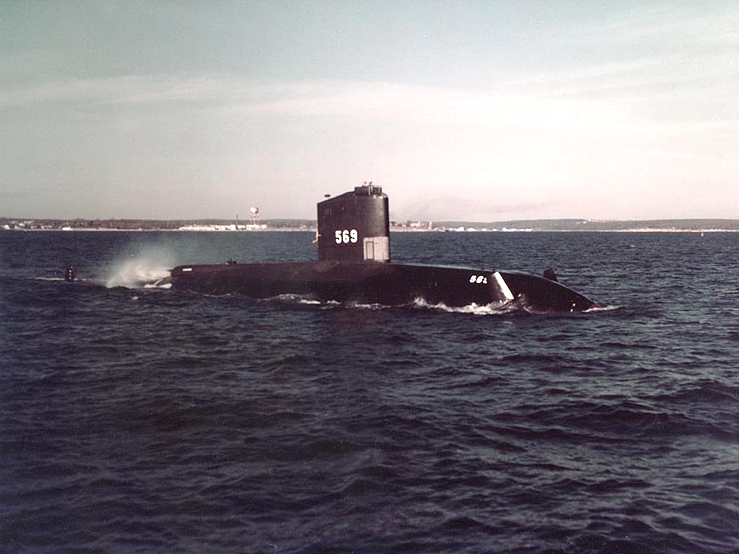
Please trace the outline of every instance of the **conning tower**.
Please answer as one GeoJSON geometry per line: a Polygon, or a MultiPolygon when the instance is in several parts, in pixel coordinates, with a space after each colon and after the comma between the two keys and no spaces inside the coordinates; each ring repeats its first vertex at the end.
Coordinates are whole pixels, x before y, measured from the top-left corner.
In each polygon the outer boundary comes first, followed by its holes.
{"type": "Polygon", "coordinates": [[[369,261],[390,262],[389,219],[388,197],[382,192],[382,188],[368,183],[342,195],[322,201],[317,206],[319,260],[332,260],[350,262],[369,261]]]}

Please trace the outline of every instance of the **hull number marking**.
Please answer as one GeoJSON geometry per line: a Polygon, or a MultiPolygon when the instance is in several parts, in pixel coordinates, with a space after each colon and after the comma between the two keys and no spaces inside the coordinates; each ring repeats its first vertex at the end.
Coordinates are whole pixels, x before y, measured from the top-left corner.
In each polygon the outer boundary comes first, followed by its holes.
{"type": "Polygon", "coordinates": [[[469,280],[469,283],[480,284],[487,284],[488,280],[486,276],[482,275],[472,275],[469,280]]]}
{"type": "Polygon", "coordinates": [[[358,239],[358,233],[356,229],[349,230],[335,230],[335,242],[338,244],[342,244],[357,243],[358,239]]]}

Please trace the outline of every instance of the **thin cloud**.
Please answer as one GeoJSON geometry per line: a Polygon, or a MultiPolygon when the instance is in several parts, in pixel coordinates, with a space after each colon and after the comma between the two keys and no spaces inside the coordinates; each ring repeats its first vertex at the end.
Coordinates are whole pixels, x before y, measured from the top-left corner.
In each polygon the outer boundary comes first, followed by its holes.
{"type": "Polygon", "coordinates": [[[562,41],[573,45],[588,44],[602,48],[609,44],[625,45],[631,49],[635,46],[656,46],[667,51],[678,47],[682,49],[701,44],[736,46],[739,41],[739,23],[736,5],[725,4],[723,9],[702,5],[681,7],[673,4],[669,4],[663,7],[645,6],[615,16],[608,21],[590,25],[583,24],[564,33],[562,41]]]}
{"type": "MultiPolygon", "coordinates": [[[[313,199],[306,191],[336,192],[335,184],[372,179],[388,187],[396,214],[406,212],[406,217],[492,219],[526,217],[618,217],[642,215],[723,214],[734,204],[739,108],[733,98],[739,79],[736,24],[712,15],[691,21],[684,15],[645,10],[602,24],[569,29],[556,26],[551,63],[533,63],[508,71],[496,70],[497,60],[487,60],[494,76],[511,75],[507,80],[458,80],[414,79],[390,72],[370,72],[363,81],[355,71],[246,73],[235,65],[227,72],[182,71],[66,79],[7,80],[0,84],[0,105],[8,132],[0,156],[7,178],[15,185],[63,180],[97,194],[66,195],[70,205],[121,206],[143,213],[164,209],[201,215],[230,211],[235,194],[277,216],[311,216],[313,199]],[[672,197],[690,199],[681,205],[663,202],[667,186],[672,197]],[[435,201],[422,210],[417,208],[419,192],[435,201]],[[706,193],[692,198],[697,186],[706,193]]],[[[58,209],[59,201],[49,201],[49,211],[58,209]]]]}
{"type": "Polygon", "coordinates": [[[116,77],[60,80],[37,84],[25,85],[0,89],[0,105],[8,106],[19,105],[35,105],[59,103],[148,104],[167,102],[192,102],[217,99],[230,88],[228,81],[217,77],[174,74],[164,75],[132,75],[116,77]]]}

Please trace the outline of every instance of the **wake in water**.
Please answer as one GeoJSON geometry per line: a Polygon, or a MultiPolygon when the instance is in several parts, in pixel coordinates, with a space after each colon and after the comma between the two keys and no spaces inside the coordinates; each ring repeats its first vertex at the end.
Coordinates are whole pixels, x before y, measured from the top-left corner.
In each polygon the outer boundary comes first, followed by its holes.
{"type": "MultiPolygon", "coordinates": [[[[476,315],[480,316],[540,313],[531,310],[525,299],[521,298],[511,301],[492,302],[488,304],[480,305],[474,303],[463,306],[448,306],[443,303],[431,304],[421,297],[416,298],[413,303],[405,306],[394,306],[372,303],[325,301],[318,300],[310,296],[294,294],[286,294],[272,298],[262,299],[263,302],[277,302],[289,305],[304,306],[314,306],[324,309],[336,308],[374,310],[388,310],[404,308],[437,312],[476,315]]],[[[620,306],[604,306],[589,309],[579,313],[609,312],[617,310],[620,306]]]]}
{"type": "Polygon", "coordinates": [[[413,305],[414,308],[451,313],[457,313],[477,315],[500,315],[521,312],[523,308],[519,302],[515,301],[508,301],[494,302],[484,305],[480,305],[473,303],[465,306],[457,307],[452,307],[448,306],[443,303],[435,304],[429,304],[424,298],[415,298],[413,305]]]}
{"type": "Polygon", "coordinates": [[[421,297],[416,298],[413,303],[405,306],[393,306],[375,303],[321,301],[309,296],[293,294],[285,294],[274,298],[263,299],[262,302],[278,302],[283,304],[299,306],[314,306],[323,309],[342,309],[381,310],[408,309],[462,314],[483,315],[500,315],[524,312],[525,308],[518,301],[496,302],[484,305],[472,304],[459,307],[451,307],[442,303],[431,304],[421,297]]]}

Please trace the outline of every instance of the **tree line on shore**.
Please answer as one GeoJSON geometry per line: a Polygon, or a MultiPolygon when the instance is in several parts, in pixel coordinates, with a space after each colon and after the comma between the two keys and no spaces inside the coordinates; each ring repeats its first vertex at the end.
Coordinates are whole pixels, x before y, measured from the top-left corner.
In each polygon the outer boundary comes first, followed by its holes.
{"type": "MultiPolygon", "coordinates": [[[[416,225],[412,222],[402,223],[392,222],[391,227],[399,230],[438,231],[470,230],[487,231],[512,231],[516,230],[537,231],[625,231],[629,230],[658,231],[739,231],[739,219],[675,219],[641,220],[617,220],[547,219],[545,220],[517,220],[493,222],[447,221],[432,222],[416,225]]],[[[193,225],[204,226],[226,226],[235,224],[230,220],[209,219],[199,220],[106,219],[27,219],[0,217],[0,230],[60,230],[65,229],[82,230],[176,230],[193,225]]],[[[288,219],[259,220],[271,230],[316,230],[316,220],[288,219]]]]}

